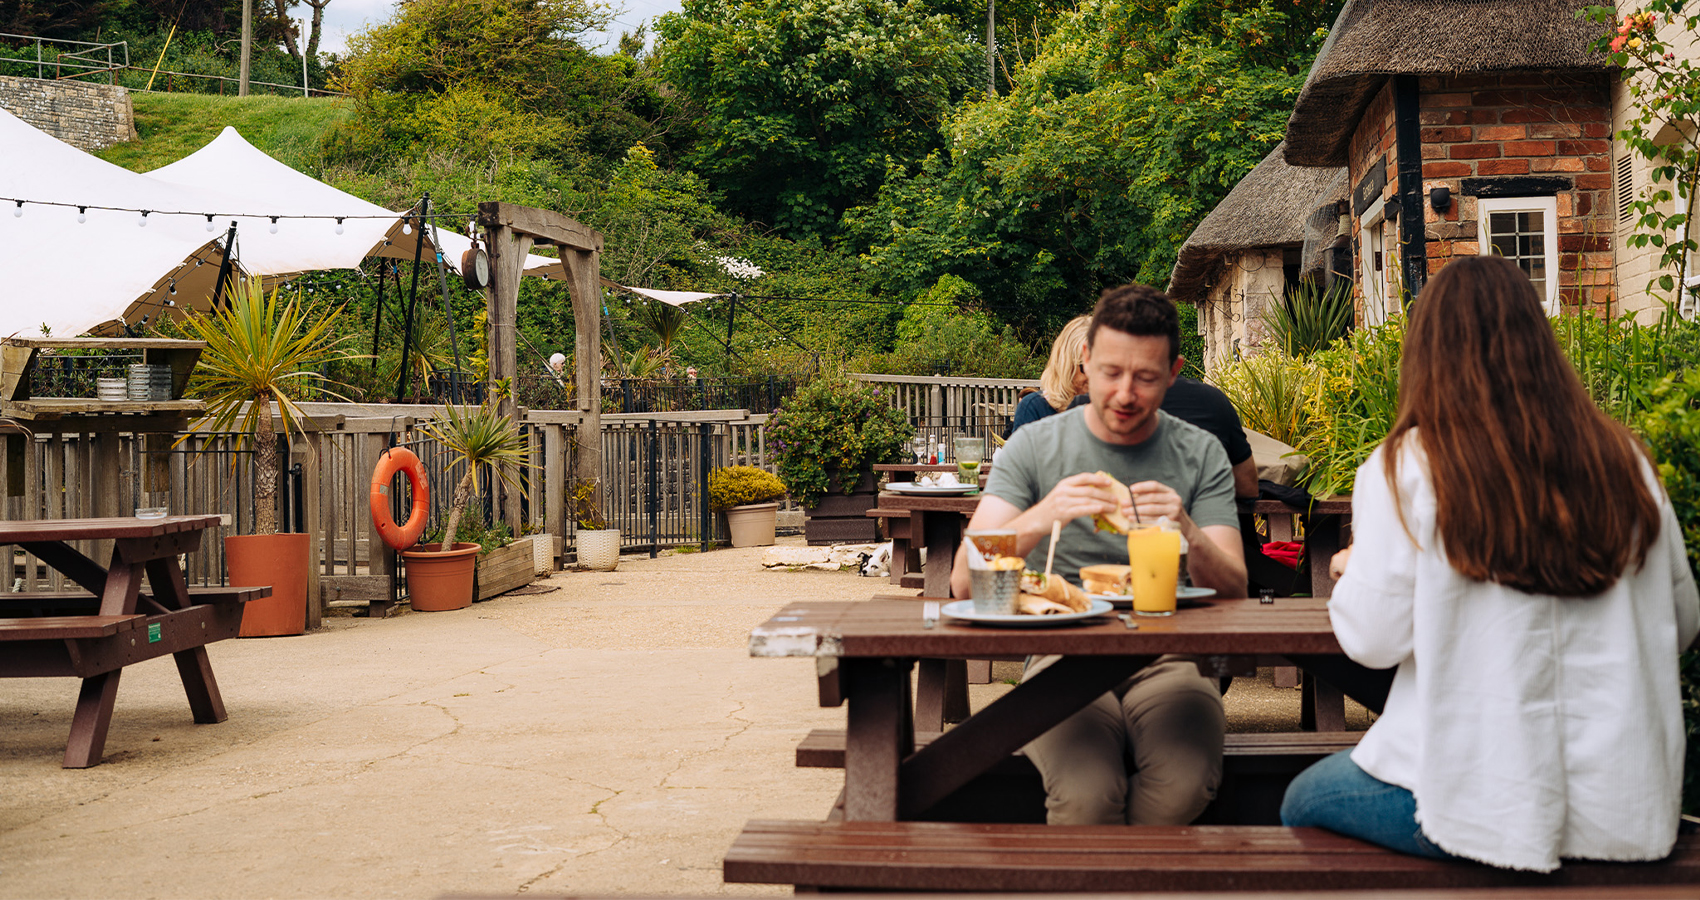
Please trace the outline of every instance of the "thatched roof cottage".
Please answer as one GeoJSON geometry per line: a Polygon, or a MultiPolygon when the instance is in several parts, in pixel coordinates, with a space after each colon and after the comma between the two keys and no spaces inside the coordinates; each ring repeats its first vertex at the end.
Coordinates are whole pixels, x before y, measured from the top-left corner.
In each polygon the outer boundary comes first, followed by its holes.
{"type": "MultiPolygon", "coordinates": [[[[1302,168],[1287,164],[1282,143],[1254,168],[1194,230],[1179,252],[1167,291],[1176,302],[1192,302],[1198,306],[1199,333],[1205,338],[1204,368],[1211,373],[1223,361],[1254,350],[1262,339],[1261,317],[1266,305],[1305,277],[1326,278],[1337,235],[1338,203],[1345,199],[1346,173],[1344,168],[1302,168]]],[[[1343,271],[1350,273],[1349,249],[1343,271]]]]}

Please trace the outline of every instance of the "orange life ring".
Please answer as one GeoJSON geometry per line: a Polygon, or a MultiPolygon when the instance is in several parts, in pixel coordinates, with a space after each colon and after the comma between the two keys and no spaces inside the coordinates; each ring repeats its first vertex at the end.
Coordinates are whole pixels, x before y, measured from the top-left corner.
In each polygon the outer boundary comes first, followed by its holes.
{"type": "Polygon", "coordinates": [[[382,540],[394,550],[405,550],[415,545],[424,529],[429,513],[429,491],[424,466],[417,456],[407,448],[389,448],[381,455],[371,480],[369,498],[373,524],[382,540]],[[391,516],[388,489],[392,478],[399,471],[406,474],[412,490],[412,510],[405,524],[398,526],[391,516]]]}

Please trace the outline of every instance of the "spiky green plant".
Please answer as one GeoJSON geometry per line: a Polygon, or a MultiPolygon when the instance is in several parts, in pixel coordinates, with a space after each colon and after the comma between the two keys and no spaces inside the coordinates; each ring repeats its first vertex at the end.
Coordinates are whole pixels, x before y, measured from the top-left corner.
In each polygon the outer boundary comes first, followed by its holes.
{"type": "Polygon", "coordinates": [[[478,487],[478,474],[481,467],[488,465],[499,480],[511,486],[518,486],[519,467],[531,467],[528,444],[513,421],[488,405],[467,409],[450,405],[436,416],[421,430],[457,457],[450,467],[463,466],[465,471],[457,485],[440,549],[445,552],[452,549],[452,542],[468,499],[478,487]]]}
{"type": "Polygon", "coordinates": [[[284,301],[278,289],[267,295],[259,279],[233,278],[226,305],[207,313],[191,313],[181,324],[186,337],[206,343],[190,385],[190,394],[204,401],[207,413],[190,433],[240,431],[239,447],[254,441],[256,472],[256,534],[276,534],[275,496],[280,465],[272,419],[274,403],[287,435],[301,434],[299,401],[316,394],[343,400],[327,387],[331,382],[312,368],[349,355],[341,351],[335,328],[336,311],[303,310],[297,297],[284,301]]]}
{"type": "Polygon", "coordinates": [[[1289,357],[1305,357],[1328,346],[1348,333],[1353,317],[1353,308],[1349,282],[1342,279],[1331,288],[1325,288],[1313,278],[1305,278],[1282,298],[1271,297],[1271,302],[1262,313],[1262,321],[1270,337],[1289,357]]]}

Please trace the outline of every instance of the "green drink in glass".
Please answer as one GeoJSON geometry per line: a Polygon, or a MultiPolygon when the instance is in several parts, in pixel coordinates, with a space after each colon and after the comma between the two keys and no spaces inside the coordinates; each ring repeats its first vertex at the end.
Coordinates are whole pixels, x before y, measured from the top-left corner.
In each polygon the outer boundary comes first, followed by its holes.
{"type": "Polygon", "coordinates": [[[979,483],[979,469],[983,459],[984,447],[984,439],[977,437],[958,437],[953,441],[957,466],[957,474],[959,482],[965,485],[978,487],[979,483]]]}

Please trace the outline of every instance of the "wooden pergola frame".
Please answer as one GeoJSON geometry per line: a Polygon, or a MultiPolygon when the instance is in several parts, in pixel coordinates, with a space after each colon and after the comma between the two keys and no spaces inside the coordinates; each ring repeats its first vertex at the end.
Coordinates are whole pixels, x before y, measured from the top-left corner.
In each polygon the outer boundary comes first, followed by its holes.
{"type": "MultiPolygon", "coordinates": [[[[518,292],[527,256],[534,245],[555,245],[564,266],[575,319],[575,403],[583,418],[579,433],[576,475],[579,481],[594,484],[596,508],[603,509],[604,491],[601,483],[600,422],[601,320],[600,255],[604,242],[602,234],[558,213],[504,202],[480,202],[477,222],[484,233],[485,247],[490,259],[491,282],[486,291],[488,327],[489,375],[491,383],[517,377],[516,321],[518,292]]],[[[503,490],[502,514],[518,535],[521,518],[519,493],[503,490]]],[[[500,401],[498,412],[513,419],[517,406],[511,393],[500,401]]]]}

